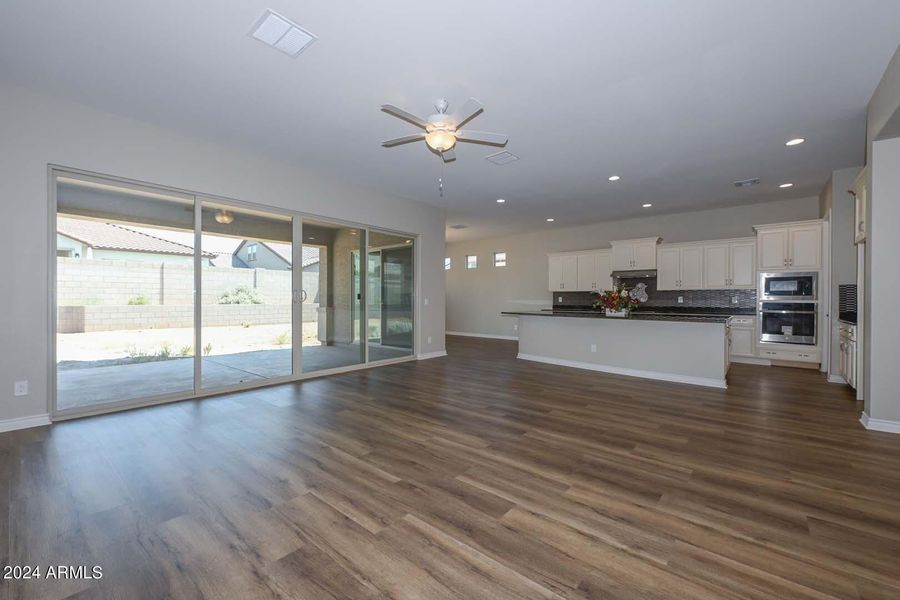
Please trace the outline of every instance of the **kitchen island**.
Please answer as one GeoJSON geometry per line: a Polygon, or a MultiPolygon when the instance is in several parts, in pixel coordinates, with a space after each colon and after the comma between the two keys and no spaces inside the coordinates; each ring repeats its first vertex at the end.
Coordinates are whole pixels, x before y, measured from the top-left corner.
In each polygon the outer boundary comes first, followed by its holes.
{"type": "Polygon", "coordinates": [[[727,388],[726,376],[729,365],[729,315],[637,312],[628,318],[607,317],[600,311],[576,310],[546,310],[501,313],[518,319],[519,359],[631,376],[711,387],[727,388]]]}

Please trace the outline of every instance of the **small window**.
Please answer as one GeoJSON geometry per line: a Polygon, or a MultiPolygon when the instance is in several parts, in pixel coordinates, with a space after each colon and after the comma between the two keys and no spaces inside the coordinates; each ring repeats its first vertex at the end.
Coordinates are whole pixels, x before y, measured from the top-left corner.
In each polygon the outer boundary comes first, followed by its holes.
{"type": "Polygon", "coordinates": [[[477,255],[466,255],[466,269],[473,269],[477,268],[477,255]]]}
{"type": "Polygon", "coordinates": [[[496,252],[493,254],[494,262],[494,267],[505,267],[507,263],[506,254],[505,252],[496,252]]]}
{"type": "Polygon", "coordinates": [[[451,268],[451,257],[445,257],[444,268],[446,270],[450,270],[451,268]]]}
{"type": "Polygon", "coordinates": [[[247,246],[247,258],[248,262],[251,261],[255,261],[256,259],[258,244],[251,244],[247,246]]]}

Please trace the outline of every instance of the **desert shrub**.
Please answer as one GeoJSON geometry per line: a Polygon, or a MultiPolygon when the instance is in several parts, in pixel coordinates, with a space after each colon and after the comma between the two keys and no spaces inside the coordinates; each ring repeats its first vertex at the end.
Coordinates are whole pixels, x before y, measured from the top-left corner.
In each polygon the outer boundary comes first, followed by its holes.
{"type": "Polygon", "coordinates": [[[150,305],[150,300],[145,294],[141,294],[128,300],[128,305],[150,305]]]}
{"type": "Polygon", "coordinates": [[[240,285],[231,290],[224,292],[218,299],[218,304],[263,304],[263,300],[259,292],[244,285],[240,285]]]}

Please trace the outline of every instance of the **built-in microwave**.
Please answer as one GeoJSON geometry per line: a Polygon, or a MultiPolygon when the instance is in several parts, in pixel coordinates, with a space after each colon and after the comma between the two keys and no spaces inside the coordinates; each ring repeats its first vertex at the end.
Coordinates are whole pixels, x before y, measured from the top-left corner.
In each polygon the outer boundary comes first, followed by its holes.
{"type": "Polygon", "coordinates": [[[777,272],[775,273],[759,273],[758,301],[815,301],[817,297],[817,272],[777,272]]]}

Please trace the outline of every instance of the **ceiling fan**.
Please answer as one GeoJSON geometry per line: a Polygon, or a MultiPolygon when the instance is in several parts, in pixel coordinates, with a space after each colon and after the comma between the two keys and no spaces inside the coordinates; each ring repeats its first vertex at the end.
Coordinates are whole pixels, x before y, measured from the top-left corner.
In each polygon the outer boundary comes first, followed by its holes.
{"type": "Polygon", "coordinates": [[[382,105],[381,110],[424,129],[420,133],[384,141],[381,146],[391,147],[424,139],[428,147],[440,155],[445,162],[454,161],[456,157],[453,149],[457,141],[476,143],[498,146],[505,146],[509,138],[505,134],[459,129],[482,112],[484,107],[477,99],[470,98],[455,112],[447,115],[448,103],[445,99],[439,99],[434,105],[437,112],[425,120],[409,112],[390,104],[382,105]]]}

